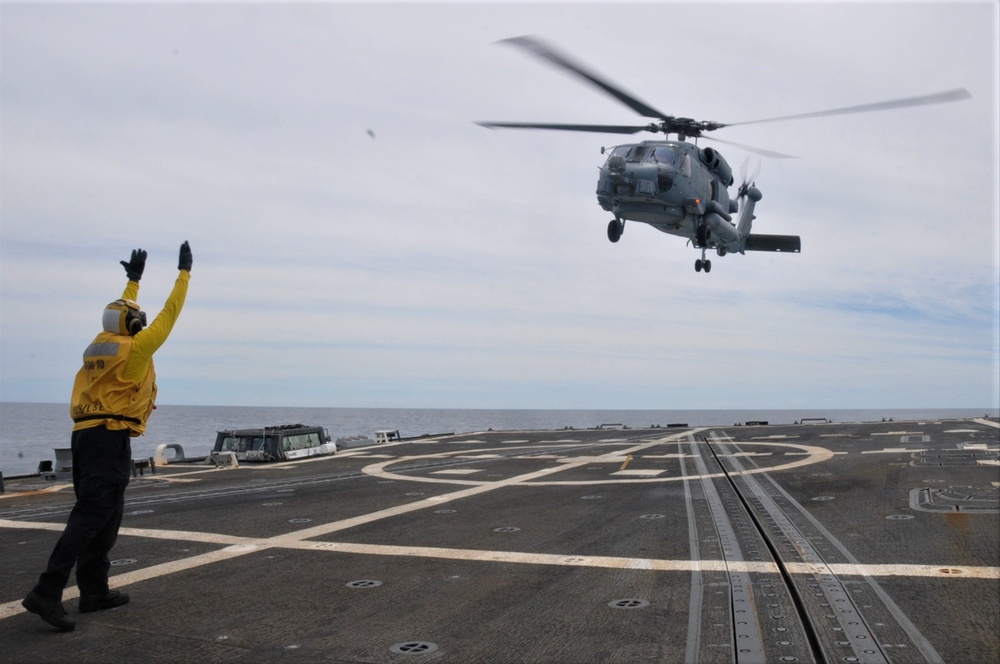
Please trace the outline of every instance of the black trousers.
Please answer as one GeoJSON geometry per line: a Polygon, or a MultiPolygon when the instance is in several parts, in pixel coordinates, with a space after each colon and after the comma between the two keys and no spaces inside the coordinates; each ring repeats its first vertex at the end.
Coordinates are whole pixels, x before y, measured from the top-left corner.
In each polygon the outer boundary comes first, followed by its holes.
{"type": "Polygon", "coordinates": [[[123,515],[125,490],[130,477],[131,447],[129,430],[109,430],[102,426],[72,432],[73,483],[77,501],[69,516],[67,524],[49,559],[47,568],[33,590],[44,598],[60,600],[73,566],[77,567],[77,582],[81,595],[100,595],[108,591],[109,552],[115,543],[123,515]]]}

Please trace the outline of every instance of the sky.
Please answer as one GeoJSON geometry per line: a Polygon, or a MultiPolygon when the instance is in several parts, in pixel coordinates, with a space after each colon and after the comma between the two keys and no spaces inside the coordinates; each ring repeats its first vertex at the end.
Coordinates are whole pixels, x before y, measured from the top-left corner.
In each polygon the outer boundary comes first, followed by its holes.
{"type": "MultiPolygon", "coordinates": [[[[126,287],[122,261],[138,246],[149,252],[138,300],[153,318],[176,279],[178,246],[189,240],[194,258],[188,298],[176,327],[155,358],[161,404],[332,407],[616,409],[997,408],[1000,404],[1000,218],[998,211],[998,6],[997,2],[409,3],[20,3],[0,2],[0,402],[67,402],[82,351],[100,329],[101,311],[126,287]],[[640,99],[673,116],[739,122],[965,88],[973,99],[935,106],[727,128],[714,136],[798,157],[762,160],[754,232],[801,235],[803,253],[714,256],[710,275],[693,270],[700,252],[644,224],[628,222],[620,242],[611,245],[595,192],[602,147],[654,137],[485,129],[477,121],[645,124],[643,118],[597,89],[497,40],[523,35],[543,38],[640,99]]],[[[748,152],[715,143],[737,173],[748,152]]]]}

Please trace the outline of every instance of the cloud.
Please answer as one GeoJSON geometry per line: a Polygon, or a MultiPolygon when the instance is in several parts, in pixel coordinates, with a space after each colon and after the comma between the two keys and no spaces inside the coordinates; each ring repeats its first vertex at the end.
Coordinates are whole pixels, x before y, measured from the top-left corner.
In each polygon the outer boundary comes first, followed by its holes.
{"type": "MultiPolygon", "coordinates": [[[[0,362],[0,400],[64,400],[82,347],[95,332],[95,314],[125,286],[118,263],[136,245],[151,251],[140,300],[154,314],[170,290],[179,242],[190,239],[195,259],[188,304],[157,362],[164,403],[547,408],[990,406],[1000,401],[998,334],[997,142],[995,8],[988,3],[899,5],[738,4],[721,7],[672,3],[640,5],[650,18],[612,36],[607,29],[624,11],[616,4],[574,4],[572,21],[547,5],[307,4],[303,5],[3,5],[0,184],[0,362]],[[594,192],[602,148],[621,137],[553,132],[486,131],[475,120],[642,123],[633,112],[589,86],[493,41],[521,34],[540,34],[665,113],[729,122],[819,110],[964,86],[975,96],[968,102],[890,112],[727,128],[718,137],[801,156],[764,162],[755,231],[803,235],[803,254],[716,257],[710,276],[692,270],[697,252],[645,225],[629,222],[621,242],[611,246],[594,192]],[[58,325],[35,326],[39,309],[56,313],[58,325]],[[663,26],[691,26],[665,41],[663,26]]],[[[743,151],[727,147],[721,151],[738,171],[743,151]]]]}

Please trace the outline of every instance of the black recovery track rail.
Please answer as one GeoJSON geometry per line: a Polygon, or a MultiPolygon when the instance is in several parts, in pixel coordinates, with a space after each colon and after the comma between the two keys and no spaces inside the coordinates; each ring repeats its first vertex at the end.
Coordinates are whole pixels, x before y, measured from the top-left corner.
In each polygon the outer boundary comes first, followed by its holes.
{"type": "Polygon", "coordinates": [[[692,582],[692,601],[687,655],[688,661],[748,664],[763,662],[787,662],[889,664],[896,662],[943,662],[937,653],[872,577],[859,574],[843,574],[843,570],[859,569],[859,561],[744,450],[728,437],[713,432],[711,436],[678,444],[695,465],[699,479],[688,488],[693,559],[724,561],[723,567],[706,565],[692,582]],[[728,625],[718,617],[729,613],[728,625]]]}

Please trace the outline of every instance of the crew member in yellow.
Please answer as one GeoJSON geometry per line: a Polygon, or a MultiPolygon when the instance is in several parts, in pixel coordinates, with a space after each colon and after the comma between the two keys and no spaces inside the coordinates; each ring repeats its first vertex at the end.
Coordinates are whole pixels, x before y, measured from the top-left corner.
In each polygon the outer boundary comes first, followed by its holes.
{"type": "Polygon", "coordinates": [[[80,593],[79,610],[85,612],[108,609],[128,603],[128,594],[108,588],[109,553],[116,540],[123,514],[125,490],[131,476],[131,437],[142,435],[155,404],[156,386],[153,356],[168,337],[183,307],[190,277],[192,255],[188,242],[181,244],[178,264],[179,274],[164,307],[149,327],[136,301],[147,254],[143,249],[133,250],[129,261],[121,261],[129,280],[122,297],[104,308],[103,329],[83,353],[83,363],[74,382],[70,410],[74,423],[71,441],[73,484],[77,500],[63,532],[49,559],[47,568],[21,605],[61,631],[72,631],[76,625],[62,606],[62,595],[74,564],[80,593]]]}

